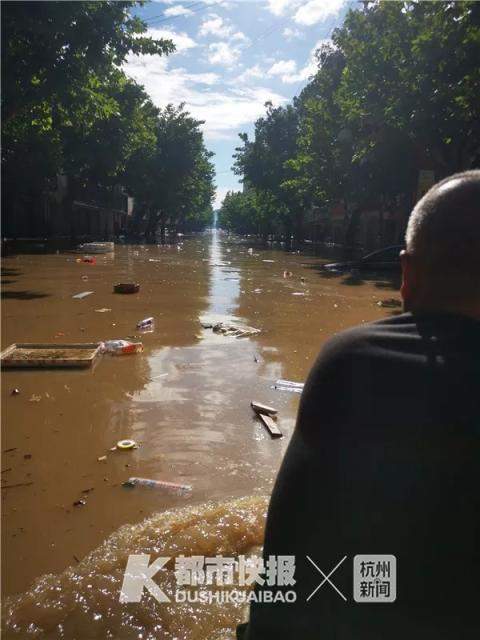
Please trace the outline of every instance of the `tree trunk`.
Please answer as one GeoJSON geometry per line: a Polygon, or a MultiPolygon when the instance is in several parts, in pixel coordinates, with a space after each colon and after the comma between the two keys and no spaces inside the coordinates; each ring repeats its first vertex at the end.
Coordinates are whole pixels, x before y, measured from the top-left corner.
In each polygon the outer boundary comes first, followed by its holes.
{"type": "Polygon", "coordinates": [[[303,215],[303,211],[298,211],[295,217],[295,224],[293,242],[293,248],[298,249],[302,247],[304,243],[303,215]]]}

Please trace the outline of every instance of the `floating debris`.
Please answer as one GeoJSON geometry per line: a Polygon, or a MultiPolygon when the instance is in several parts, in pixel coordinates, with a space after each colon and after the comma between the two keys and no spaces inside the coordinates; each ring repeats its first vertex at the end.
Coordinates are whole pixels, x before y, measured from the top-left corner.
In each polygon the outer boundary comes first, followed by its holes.
{"type": "Polygon", "coordinates": [[[305,384],[286,380],[280,379],[275,382],[274,388],[281,391],[287,391],[297,393],[301,393],[305,384]]]}
{"type": "Polygon", "coordinates": [[[279,438],[283,436],[274,419],[270,416],[263,413],[258,413],[257,415],[261,420],[265,427],[266,427],[272,438],[279,438]]]}
{"type": "Polygon", "coordinates": [[[274,415],[278,413],[278,410],[272,407],[263,404],[256,401],[252,401],[251,406],[256,413],[262,413],[268,415],[274,415]]]}
{"type": "Polygon", "coordinates": [[[73,299],[82,299],[94,293],[93,291],[85,291],[83,292],[82,292],[72,296],[73,299]]]}
{"type": "Polygon", "coordinates": [[[105,455],[99,457],[98,456],[97,461],[102,462],[107,460],[107,456],[105,455]]]}
{"type": "Polygon", "coordinates": [[[77,251],[82,252],[87,251],[91,253],[101,254],[114,252],[115,249],[114,242],[90,242],[78,245],[77,251]]]}
{"type": "Polygon", "coordinates": [[[390,299],[380,300],[377,302],[377,306],[387,308],[397,308],[402,307],[402,303],[400,300],[392,298],[388,298],[390,299]]]}
{"type": "Polygon", "coordinates": [[[226,336],[240,337],[245,337],[259,334],[260,330],[252,327],[220,322],[212,326],[213,333],[222,334],[226,336]]]}
{"type": "Polygon", "coordinates": [[[78,506],[82,506],[86,505],[86,500],[84,499],[80,499],[73,502],[73,506],[78,507],[78,506]]]}
{"type": "Polygon", "coordinates": [[[137,330],[138,329],[142,329],[147,330],[153,328],[154,322],[154,318],[152,317],[148,317],[136,323],[137,330]]]}
{"type": "Polygon", "coordinates": [[[114,285],[113,290],[115,293],[126,294],[131,294],[139,292],[140,288],[140,284],[136,283],[118,283],[114,285]]]}
{"type": "MultiPolygon", "coordinates": [[[[14,343],[4,350],[0,355],[1,362],[3,367],[13,368],[34,367],[44,368],[51,367],[89,367],[100,352],[100,347],[99,343],[46,344],[38,343],[14,343]]],[[[29,401],[37,401],[32,399],[34,396],[29,401]]]]}
{"type": "Polygon", "coordinates": [[[124,439],[117,442],[116,447],[119,450],[129,450],[138,448],[137,444],[134,440],[130,439],[124,439]]]}
{"type": "Polygon", "coordinates": [[[143,351],[143,344],[140,342],[131,342],[121,339],[116,340],[110,340],[100,344],[100,348],[103,353],[107,352],[116,355],[124,355],[138,353],[143,351]]]}
{"type": "Polygon", "coordinates": [[[29,402],[40,402],[42,397],[36,394],[31,394],[33,395],[29,398],[29,402]]]}
{"type": "Polygon", "coordinates": [[[20,483],[8,485],[2,485],[1,487],[2,491],[4,489],[8,489],[17,487],[28,486],[33,485],[33,482],[27,482],[23,483],[20,483]]]}
{"type": "Polygon", "coordinates": [[[181,494],[190,492],[192,489],[191,485],[187,485],[164,481],[145,478],[132,477],[123,483],[124,488],[125,487],[146,486],[147,487],[162,489],[171,492],[181,494]]]}
{"type": "Polygon", "coordinates": [[[99,309],[95,309],[95,312],[102,313],[110,312],[113,310],[109,308],[101,308],[99,309]]]}
{"type": "Polygon", "coordinates": [[[11,391],[10,395],[14,396],[20,394],[20,390],[17,388],[13,388],[11,391]]]}

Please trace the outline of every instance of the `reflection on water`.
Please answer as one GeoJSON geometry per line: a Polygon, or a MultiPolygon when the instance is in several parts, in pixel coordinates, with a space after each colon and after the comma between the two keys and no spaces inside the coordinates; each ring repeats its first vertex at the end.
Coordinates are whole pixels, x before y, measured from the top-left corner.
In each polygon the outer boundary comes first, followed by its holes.
{"type": "MultiPolygon", "coordinates": [[[[186,240],[182,247],[118,246],[113,257],[98,257],[96,266],[76,263],[74,255],[20,255],[4,258],[5,293],[33,291],[45,297],[6,296],[3,302],[2,347],[14,342],[79,342],[136,336],[136,322],[151,315],[155,318],[155,332],[140,335],[146,349],[140,355],[102,358],[93,371],[6,371],[2,373],[3,437],[2,484],[29,484],[4,490],[2,532],[3,594],[24,592],[39,575],[68,570],[59,577],[42,578],[36,589],[11,601],[10,630],[14,621],[45,620],[53,638],[55,625],[66,616],[65,627],[82,629],[88,618],[93,619],[98,596],[102,621],[108,607],[114,628],[125,616],[117,602],[118,582],[110,576],[121,571],[120,550],[165,548],[176,518],[201,522],[205,514],[217,513],[226,524],[222,536],[231,536],[232,548],[261,542],[261,525],[229,530],[241,507],[224,502],[244,496],[267,496],[293,428],[299,399],[297,394],[280,393],[272,388],[275,379],[304,380],[323,341],[340,329],[384,316],[390,311],[377,306],[377,300],[394,295],[387,278],[365,280],[353,286],[343,277],[328,277],[316,269],[319,259],[272,250],[248,250],[250,246],[227,239],[219,232],[186,240]],[[128,491],[120,485],[132,475],[193,485],[191,495],[177,496],[139,487],[128,491]],[[260,328],[262,332],[254,337],[239,339],[216,334],[200,325],[200,318],[212,317],[260,328]],[[250,410],[251,399],[277,406],[283,439],[272,440],[250,410]],[[140,294],[127,296],[112,294],[112,284],[129,278],[142,284],[140,294]],[[61,585],[66,602],[51,609],[40,606],[35,617],[34,598],[51,604],[56,584],[61,585]],[[117,440],[134,437],[140,448],[127,452],[111,451],[117,440]],[[91,289],[94,294],[82,300],[72,299],[72,294],[91,289]],[[87,504],[74,508],[73,503],[83,496],[87,504]],[[218,508],[201,506],[210,501],[218,502],[218,508]],[[162,521],[162,513],[176,508],[167,519],[162,521]],[[97,548],[85,562],[76,563],[97,548]],[[21,394],[9,395],[16,386],[21,394]],[[124,523],[132,524],[113,534],[124,523]]],[[[193,624],[182,631],[180,619],[173,610],[158,619],[153,608],[134,613],[152,630],[158,621],[176,637],[217,637],[211,632],[194,636],[193,624]]],[[[252,517],[262,519],[264,501],[243,503],[252,517]]],[[[183,547],[186,553],[197,551],[203,524],[183,547]]],[[[229,621],[218,618],[209,628],[231,625],[229,621]]]]}
{"type": "Polygon", "coordinates": [[[210,275],[209,305],[208,316],[219,320],[233,320],[232,315],[236,309],[238,302],[239,286],[240,274],[238,270],[230,266],[230,261],[226,260],[222,248],[218,231],[214,229],[212,233],[212,238],[210,246],[210,259],[209,263],[211,268],[210,275]]]}

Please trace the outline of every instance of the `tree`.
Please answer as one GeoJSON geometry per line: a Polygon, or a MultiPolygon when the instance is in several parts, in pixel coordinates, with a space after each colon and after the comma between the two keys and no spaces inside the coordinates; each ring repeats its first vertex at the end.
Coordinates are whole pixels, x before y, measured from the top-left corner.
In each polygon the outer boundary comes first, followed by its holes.
{"type": "Polygon", "coordinates": [[[243,177],[245,184],[252,187],[259,193],[265,194],[265,202],[270,205],[275,202],[278,215],[285,227],[288,241],[293,232],[296,241],[302,241],[302,224],[304,203],[296,190],[290,188],[290,181],[294,172],[288,163],[296,154],[298,139],[298,114],[296,109],[292,106],[274,108],[271,103],[266,103],[266,116],[256,121],[254,141],[249,140],[247,134],[239,134],[244,146],[236,149],[234,171],[243,177]]]}
{"type": "Polygon", "coordinates": [[[112,182],[130,152],[129,143],[135,144],[134,126],[129,124],[128,118],[134,111],[136,124],[152,110],[141,106],[147,97],[141,88],[125,78],[118,68],[129,54],[165,55],[175,48],[170,41],[153,39],[144,36],[147,26],[139,18],[130,16],[130,9],[138,3],[133,1],[109,2],[3,2],[2,7],[2,90],[3,141],[2,154],[3,188],[3,213],[8,218],[18,201],[28,202],[30,206],[54,185],[57,174],[68,173],[73,179],[94,178],[98,183],[112,182]],[[112,137],[105,138],[113,132],[116,136],[112,145],[112,137]]]}
{"type": "Polygon", "coordinates": [[[146,234],[150,241],[154,239],[159,227],[164,242],[167,224],[174,226],[179,222],[183,224],[205,214],[206,210],[211,215],[211,203],[214,195],[213,180],[214,171],[210,158],[214,155],[206,150],[200,126],[204,123],[193,119],[182,104],[177,107],[169,105],[159,113],[155,127],[155,139],[154,144],[142,147],[132,154],[125,171],[125,183],[138,202],[137,221],[141,225],[144,221],[146,234]]]}
{"type": "Polygon", "coordinates": [[[480,4],[475,2],[410,2],[387,2],[365,3],[364,10],[349,10],[342,27],[334,31],[331,44],[322,46],[317,53],[318,71],[291,106],[274,110],[270,105],[265,116],[256,122],[254,141],[241,134],[243,145],[234,157],[237,172],[260,192],[269,193],[287,209],[286,224],[301,217],[302,209],[314,205],[325,209],[342,200],[349,214],[350,241],[361,212],[370,206],[382,212],[400,206],[408,213],[416,196],[419,169],[433,169],[436,178],[480,164],[480,104],[478,97],[480,82],[480,4]]]}

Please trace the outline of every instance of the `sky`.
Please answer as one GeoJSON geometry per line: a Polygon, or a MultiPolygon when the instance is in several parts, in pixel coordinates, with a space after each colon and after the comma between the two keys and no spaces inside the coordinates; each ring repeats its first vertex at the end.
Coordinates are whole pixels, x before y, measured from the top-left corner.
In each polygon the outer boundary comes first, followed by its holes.
{"type": "Polygon", "coordinates": [[[202,127],[207,148],[214,153],[217,189],[214,207],[219,207],[227,191],[242,188],[232,169],[232,155],[240,142],[238,134],[245,131],[252,138],[255,120],[265,112],[265,102],[270,101],[276,106],[288,104],[301,91],[315,71],[314,52],[324,41],[328,41],[334,28],[342,23],[349,5],[357,6],[352,0],[156,0],[134,10],[148,25],[148,36],[172,39],[177,51],[167,57],[130,55],[124,67],[127,74],[143,85],[158,107],[184,102],[187,110],[197,119],[205,121],[202,127]]]}

